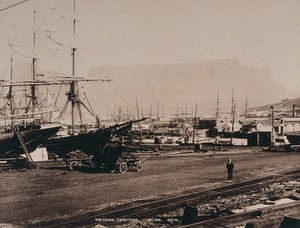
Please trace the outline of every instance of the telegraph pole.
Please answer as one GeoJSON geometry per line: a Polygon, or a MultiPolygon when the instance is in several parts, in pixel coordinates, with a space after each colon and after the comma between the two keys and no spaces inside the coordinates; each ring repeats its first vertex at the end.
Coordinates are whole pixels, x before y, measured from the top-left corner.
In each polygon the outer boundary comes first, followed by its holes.
{"type": "Polygon", "coordinates": [[[271,122],[271,145],[270,143],[271,151],[274,146],[274,142],[275,140],[274,141],[275,136],[273,131],[274,127],[274,107],[273,104],[270,108],[271,122]]]}

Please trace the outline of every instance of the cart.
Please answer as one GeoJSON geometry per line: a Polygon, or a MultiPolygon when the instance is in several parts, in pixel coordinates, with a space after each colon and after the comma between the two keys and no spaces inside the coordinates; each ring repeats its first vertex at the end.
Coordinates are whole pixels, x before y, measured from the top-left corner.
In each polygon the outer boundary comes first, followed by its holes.
{"type": "Polygon", "coordinates": [[[127,172],[128,169],[134,170],[138,172],[140,172],[142,170],[143,166],[142,160],[141,160],[136,156],[133,156],[129,157],[123,157],[119,158],[115,164],[115,167],[120,171],[118,172],[123,173],[127,172]]]}
{"type": "Polygon", "coordinates": [[[139,172],[143,169],[143,163],[141,159],[137,156],[126,153],[122,153],[121,156],[114,156],[114,154],[107,154],[103,153],[105,154],[98,154],[92,157],[72,158],[64,159],[66,166],[67,167],[71,170],[78,169],[79,167],[96,169],[100,170],[104,170],[112,173],[116,171],[117,169],[121,174],[126,173],[129,169],[132,170],[139,172]]]}

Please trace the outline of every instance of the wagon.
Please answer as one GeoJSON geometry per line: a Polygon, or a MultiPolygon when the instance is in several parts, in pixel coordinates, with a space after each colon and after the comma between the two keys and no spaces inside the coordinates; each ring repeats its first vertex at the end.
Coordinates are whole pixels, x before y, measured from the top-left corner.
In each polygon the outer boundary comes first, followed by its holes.
{"type": "Polygon", "coordinates": [[[122,153],[122,155],[116,157],[112,155],[108,154],[98,154],[92,157],[74,158],[64,159],[66,165],[69,169],[73,170],[80,167],[87,168],[89,168],[103,170],[111,172],[111,173],[116,171],[117,170],[122,174],[126,172],[130,169],[139,172],[143,169],[143,163],[141,159],[137,156],[135,155],[129,155],[126,153],[122,153]]]}

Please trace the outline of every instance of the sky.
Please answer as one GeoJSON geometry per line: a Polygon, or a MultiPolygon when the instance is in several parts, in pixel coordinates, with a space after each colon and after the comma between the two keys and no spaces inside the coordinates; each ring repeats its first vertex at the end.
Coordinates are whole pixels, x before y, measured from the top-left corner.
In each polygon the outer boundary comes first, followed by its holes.
{"type": "Polygon", "coordinates": [[[16,3],[22,2],[22,0],[0,0],[0,44],[1,49],[0,64],[0,71],[7,75],[9,71],[10,53],[9,43],[14,44],[13,61],[31,61],[30,57],[38,58],[38,65],[45,70],[54,70],[67,75],[71,75],[71,48],[76,47],[76,74],[81,75],[87,75],[90,68],[105,65],[141,65],[179,63],[188,63],[222,59],[238,59],[244,64],[265,68],[271,71],[273,79],[281,83],[292,91],[299,94],[300,80],[300,0],[125,0],[75,0],[75,13],[73,7],[73,0],[29,0],[6,10],[1,10],[16,3]],[[73,18],[76,19],[76,31],[73,35],[73,18]],[[33,34],[36,30],[36,44],[33,48],[33,34]]]}

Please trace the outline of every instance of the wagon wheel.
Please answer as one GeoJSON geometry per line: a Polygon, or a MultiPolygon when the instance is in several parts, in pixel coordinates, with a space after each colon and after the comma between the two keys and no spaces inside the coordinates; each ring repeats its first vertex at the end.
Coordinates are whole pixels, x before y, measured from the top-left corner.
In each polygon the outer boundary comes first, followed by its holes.
{"type": "Polygon", "coordinates": [[[78,166],[78,162],[74,161],[73,161],[69,164],[69,168],[72,170],[74,170],[75,167],[78,166]]]}
{"type": "Polygon", "coordinates": [[[107,170],[111,173],[114,173],[116,169],[114,168],[110,168],[107,170]]]}
{"type": "Polygon", "coordinates": [[[138,163],[137,161],[136,167],[136,171],[139,172],[141,171],[143,167],[143,164],[140,160],[138,163]]]}
{"type": "Polygon", "coordinates": [[[122,174],[126,172],[128,168],[127,163],[125,162],[123,162],[119,164],[119,170],[121,174],[122,172],[122,174]]]}
{"type": "Polygon", "coordinates": [[[114,164],[108,164],[107,169],[108,172],[113,173],[115,172],[116,168],[114,164]]]}

